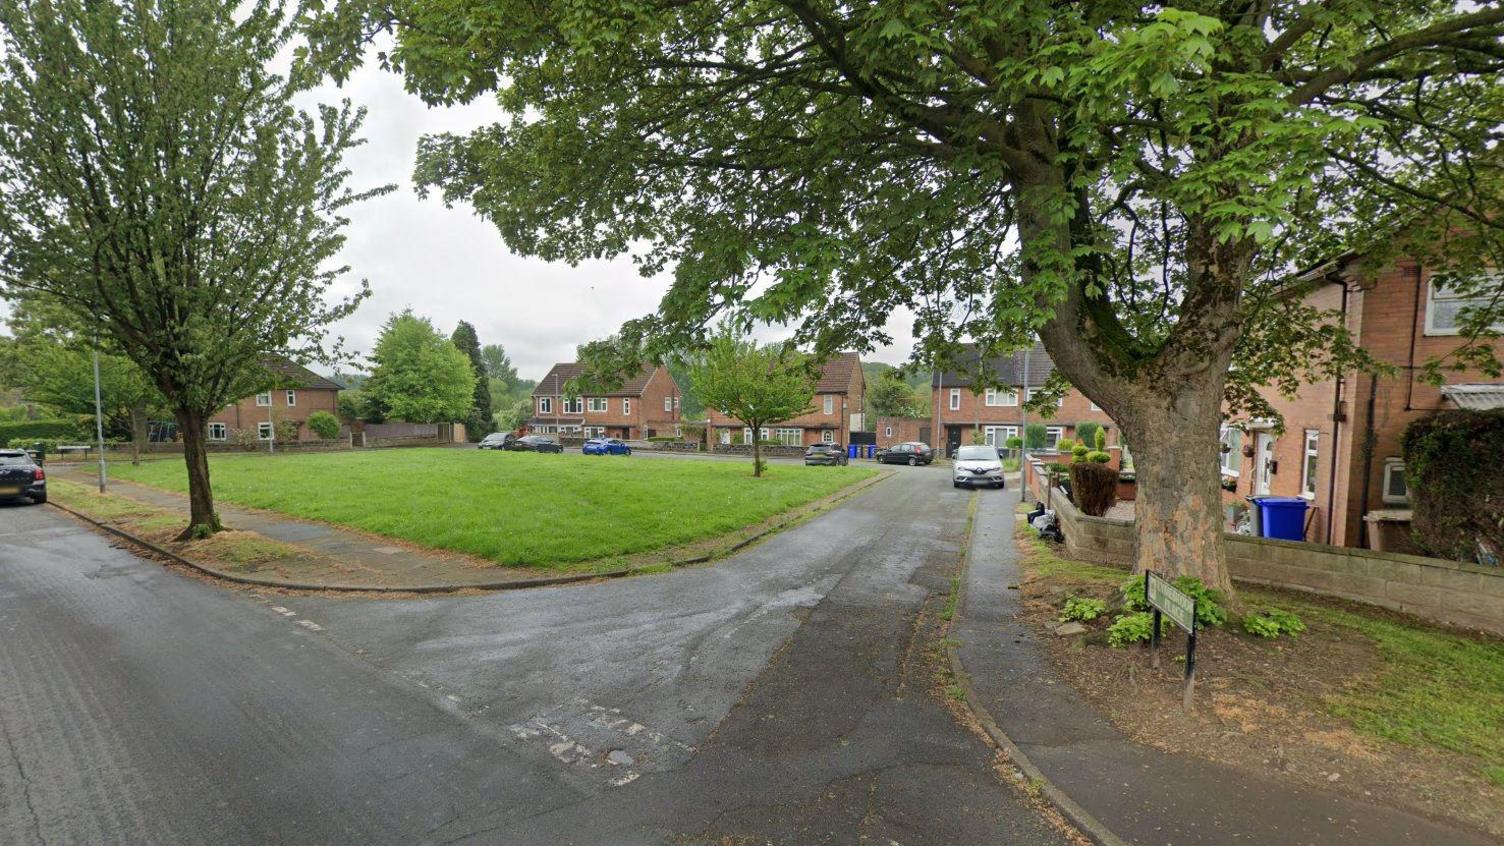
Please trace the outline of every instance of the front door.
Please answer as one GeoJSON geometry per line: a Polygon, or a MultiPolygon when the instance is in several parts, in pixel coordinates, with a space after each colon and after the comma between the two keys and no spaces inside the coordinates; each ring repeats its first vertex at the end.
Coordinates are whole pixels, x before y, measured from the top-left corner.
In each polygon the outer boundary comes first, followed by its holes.
{"type": "Polygon", "coordinates": [[[953,456],[961,444],[961,427],[957,426],[946,426],[947,448],[946,453],[953,456]]]}
{"type": "Polygon", "coordinates": [[[1254,466],[1253,495],[1267,495],[1270,491],[1270,477],[1273,460],[1273,450],[1274,438],[1270,433],[1260,432],[1255,434],[1254,449],[1254,466]]]}

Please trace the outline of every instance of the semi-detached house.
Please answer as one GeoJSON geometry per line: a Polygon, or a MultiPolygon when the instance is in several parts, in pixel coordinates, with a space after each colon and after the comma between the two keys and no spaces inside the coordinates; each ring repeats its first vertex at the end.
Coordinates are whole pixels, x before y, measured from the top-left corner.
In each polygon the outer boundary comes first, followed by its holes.
{"type": "Polygon", "coordinates": [[[613,391],[599,394],[570,394],[570,383],[584,371],[578,362],[556,363],[532,393],[532,415],[527,424],[528,430],[533,433],[631,439],[681,435],[680,401],[682,391],[666,367],[647,367],[613,391]]]}
{"type": "Polygon", "coordinates": [[[262,441],[272,440],[277,426],[295,425],[298,441],[318,440],[320,436],[307,427],[306,420],[313,413],[322,411],[337,415],[339,385],[284,357],[270,355],[261,362],[271,376],[272,387],[222,408],[208,419],[206,429],[207,439],[213,443],[236,440],[238,435],[255,433],[255,438],[262,441]]]}
{"type": "MultiPolygon", "coordinates": [[[[863,430],[864,416],[865,384],[859,356],[856,352],[842,352],[825,362],[821,367],[810,411],[762,429],[759,439],[791,446],[807,446],[819,443],[846,445],[851,442],[851,432],[863,430]]],[[[743,423],[715,409],[707,409],[711,442],[721,444],[745,443],[752,435],[751,429],[743,423]]]]}

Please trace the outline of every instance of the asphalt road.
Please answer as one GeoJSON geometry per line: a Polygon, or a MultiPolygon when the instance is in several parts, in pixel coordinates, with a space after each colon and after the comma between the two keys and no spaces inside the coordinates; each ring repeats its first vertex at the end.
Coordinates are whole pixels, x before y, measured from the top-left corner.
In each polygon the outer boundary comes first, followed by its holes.
{"type": "Polygon", "coordinates": [[[589,585],[477,596],[398,600],[291,597],[223,589],[138,559],[52,509],[0,506],[0,843],[486,843],[509,844],[1054,844],[1068,842],[994,773],[991,752],[951,718],[923,653],[963,536],[968,493],[951,490],[943,469],[898,467],[899,472],[835,509],[711,567],[589,585]]]}

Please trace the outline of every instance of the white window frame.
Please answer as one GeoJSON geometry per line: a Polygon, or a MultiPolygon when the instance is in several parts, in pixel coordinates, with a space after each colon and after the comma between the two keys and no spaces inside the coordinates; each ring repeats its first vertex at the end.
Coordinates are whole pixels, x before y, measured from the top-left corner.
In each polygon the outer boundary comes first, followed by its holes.
{"type": "Polygon", "coordinates": [[[211,441],[226,441],[228,438],[228,425],[222,422],[211,422],[207,424],[207,438],[211,441]]]}
{"type": "Polygon", "coordinates": [[[255,399],[257,407],[271,407],[272,403],[272,397],[270,391],[257,394],[255,399]]]}
{"type": "Polygon", "coordinates": [[[543,414],[548,414],[552,413],[552,397],[538,397],[538,413],[543,414]]]}
{"type": "Polygon", "coordinates": [[[562,412],[566,414],[584,414],[584,398],[579,396],[569,397],[565,396],[563,400],[562,405],[562,412]]]}
{"type": "Polygon", "coordinates": [[[892,437],[892,426],[885,426],[884,437],[892,437]]]}
{"type": "Polygon", "coordinates": [[[297,403],[296,390],[292,389],[287,389],[285,392],[285,398],[287,407],[296,407],[297,403]]]}
{"type": "Polygon", "coordinates": [[[1304,429],[1302,464],[1302,475],[1300,497],[1310,500],[1315,500],[1319,471],[1319,453],[1320,435],[1319,430],[1304,429]]]}
{"type": "Polygon", "coordinates": [[[948,407],[950,411],[956,411],[960,410],[961,404],[961,392],[959,388],[951,388],[950,393],[948,407]]]}
{"type": "Polygon", "coordinates": [[[605,436],[605,426],[585,426],[583,429],[583,435],[587,438],[601,438],[605,436]]]}
{"type": "MultiPolygon", "coordinates": [[[[1449,302],[1462,302],[1464,306],[1485,304],[1491,298],[1487,296],[1471,297],[1459,297],[1444,290],[1434,278],[1428,281],[1425,320],[1425,336],[1456,336],[1462,331],[1455,325],[1448,327],[1437,327],[1433,305],[1438,301],[1449,302]]],[[[1485,290],[1491,285],[1504,284],[1504,272],[1495,271],[1484,275],[1488,283],[1483,286],[1485,290]]],[[[1504,330],[1504,323],[1493,325],[1494,330],[1504,330]]]]}
{"type": "Polygon", "coordinates": [[[779,427],[774,432],[775,438],[780,444],[791,446],[798,446],[802,445],[803,432],[802,428],[787,427],[779,427]]]}
{"type": "Polygon", "coordinates": [[[631,400],[628,398],[622,398],[622,415],[629,415],[631,412],[631,400]]]}
{"type": "MultiPolygon", "coordinates": [[[[1044,389],[1037,387],[1032,387],[1027,389],[1026,395],[1028,400],[1033,400],[1035,396],[1044,389]]],[[[1057,398],[1056,407],[1063,407],[1064,399],[1063,395],[1057,398]]]]}
{"type": "Polygon", "coordinates": [[[723,445],[730,445],[731,429],[724,428],[719,431],[719,442],[723,445]]]}
{"type": "Polygon", "coordinates": [[[1016,407],[1018,403],[1018,392],[1012,389],[1005,391],[994,388],[987,388],[984,393],[984,405],[991,407],[1016,407]]]}
{"type": "Polygon", "coordinates": [[[834,395],[827,394],[822,396],[823,402],[823,415],[832,415],[834,412],[834,395]]]}
{"type": "Polygon", "coordinates": [[[984,444],[1005,450],[1008,438],[1018,437],[1018,427],[1014,425],[988,425],[983,427],[984,437],[984,444]]]}
{"type": "Polygon", "coordinates": [[[275,434],[274,424],[265,420],[257,423],[257,432],[258,440],[265,441],[269,441],[274,440],[275,434]]]}
{"type": "Polygon", "coordinates": [[[609,408],[609,402],[607,398],[601,397],[590,397],[587,401],[587,408],[589,412],[596,413],[601,413],[608,412],[609,408]]]}
{"type": "Polygon", "coordinates": [[[1049,449],[1053,449],[1057,446],[1059,441],[1064,437],[1064,426],[1048,426],[1046,429],[1045,448],[1049,449]]]}
{"type": "Polygon", "coordinates": [[[674,398],[670,396],[664,396],[664,412],[672,412],[673,408],[673,402],[674,398]]]}
{"type": "Polygon", "coordinates": [[[834,431],[829,429],[825,429],[821,431],[821,442],[824,444],[831,444],[835,443],[834,435],[834,431]]]}
{"type": "Polygon", "coordinates": [[[1242,456],[1241,449],[1243,432],[1240,428],[1233,426],[1228,426],[1223,429],[1219,442],[1230,447],[1229,451],[1218,456],[1221,467],[1221,475],[1234,478],[1240,476],[1242,456]]]}
{"type": "Polygon", "coordinates": [[[1411,501],[1408,489],[1408,485],[1404,477],[1404,464],[1403,459],[1395,457],[1385,459],[1383,471],[1381,478],[1381,495],[1384,503],[1395,505],[1409,505],[1411,501]],[[1402,496],[1396,495],[1390,493],[1392,476],[1397,476],[1407,492],[1402,496]]]}

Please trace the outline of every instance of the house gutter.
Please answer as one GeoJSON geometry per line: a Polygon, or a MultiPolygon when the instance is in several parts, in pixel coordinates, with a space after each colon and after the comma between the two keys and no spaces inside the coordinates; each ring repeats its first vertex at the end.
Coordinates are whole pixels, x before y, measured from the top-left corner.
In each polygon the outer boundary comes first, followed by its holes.
{"type": "Polygon", "coordinates": [[[1415,292],[1413,304],[1410,339],[1406,370],[1407,386],[1407,392],[1405,410],[1409,411],[1413,410],[1414,365],[1418,335],[1417,322],[1425,319],[1421,310],[1421,302],[1423,282],[1423,275],[1420,263],[1417,261],[1415,271],[1415,292]]]}
{"type": "MultiPolygon", "coordinates": [[[[1342,418],[1342,406],[1345,383],[1345,376],[1339,374],[1335,383],[1332,419],[1332,453],[1329,476],[1327,504],[1328,512],[1325,542],[1329,545],[1333,543],[1335,523],[1336,519],[1335,498],[1337,475],[1340,459],[1340,437],[1342,418]]],[[[1339,280],[1342,286],[1339,313],[1343,328],[1347,327],[1349,303],[1349,291],[1346,280],[1339,280]]]]}
{"type": "MultiPolygon", "coordinates": [[[[1362,449],[1364,464],[1363,483],[1360,498],[1360,517],[1367,514],[1370,499],[1369,492],[1372,477],[1374,442],[1375,438],[1373,433],[1378,375],[1371,375],[1369,396],[1367,402],[1364,443],[1362,449]]],[[[1359,531],[1359,548],[1368,549],[1367,532],[1359,531]]]]}

